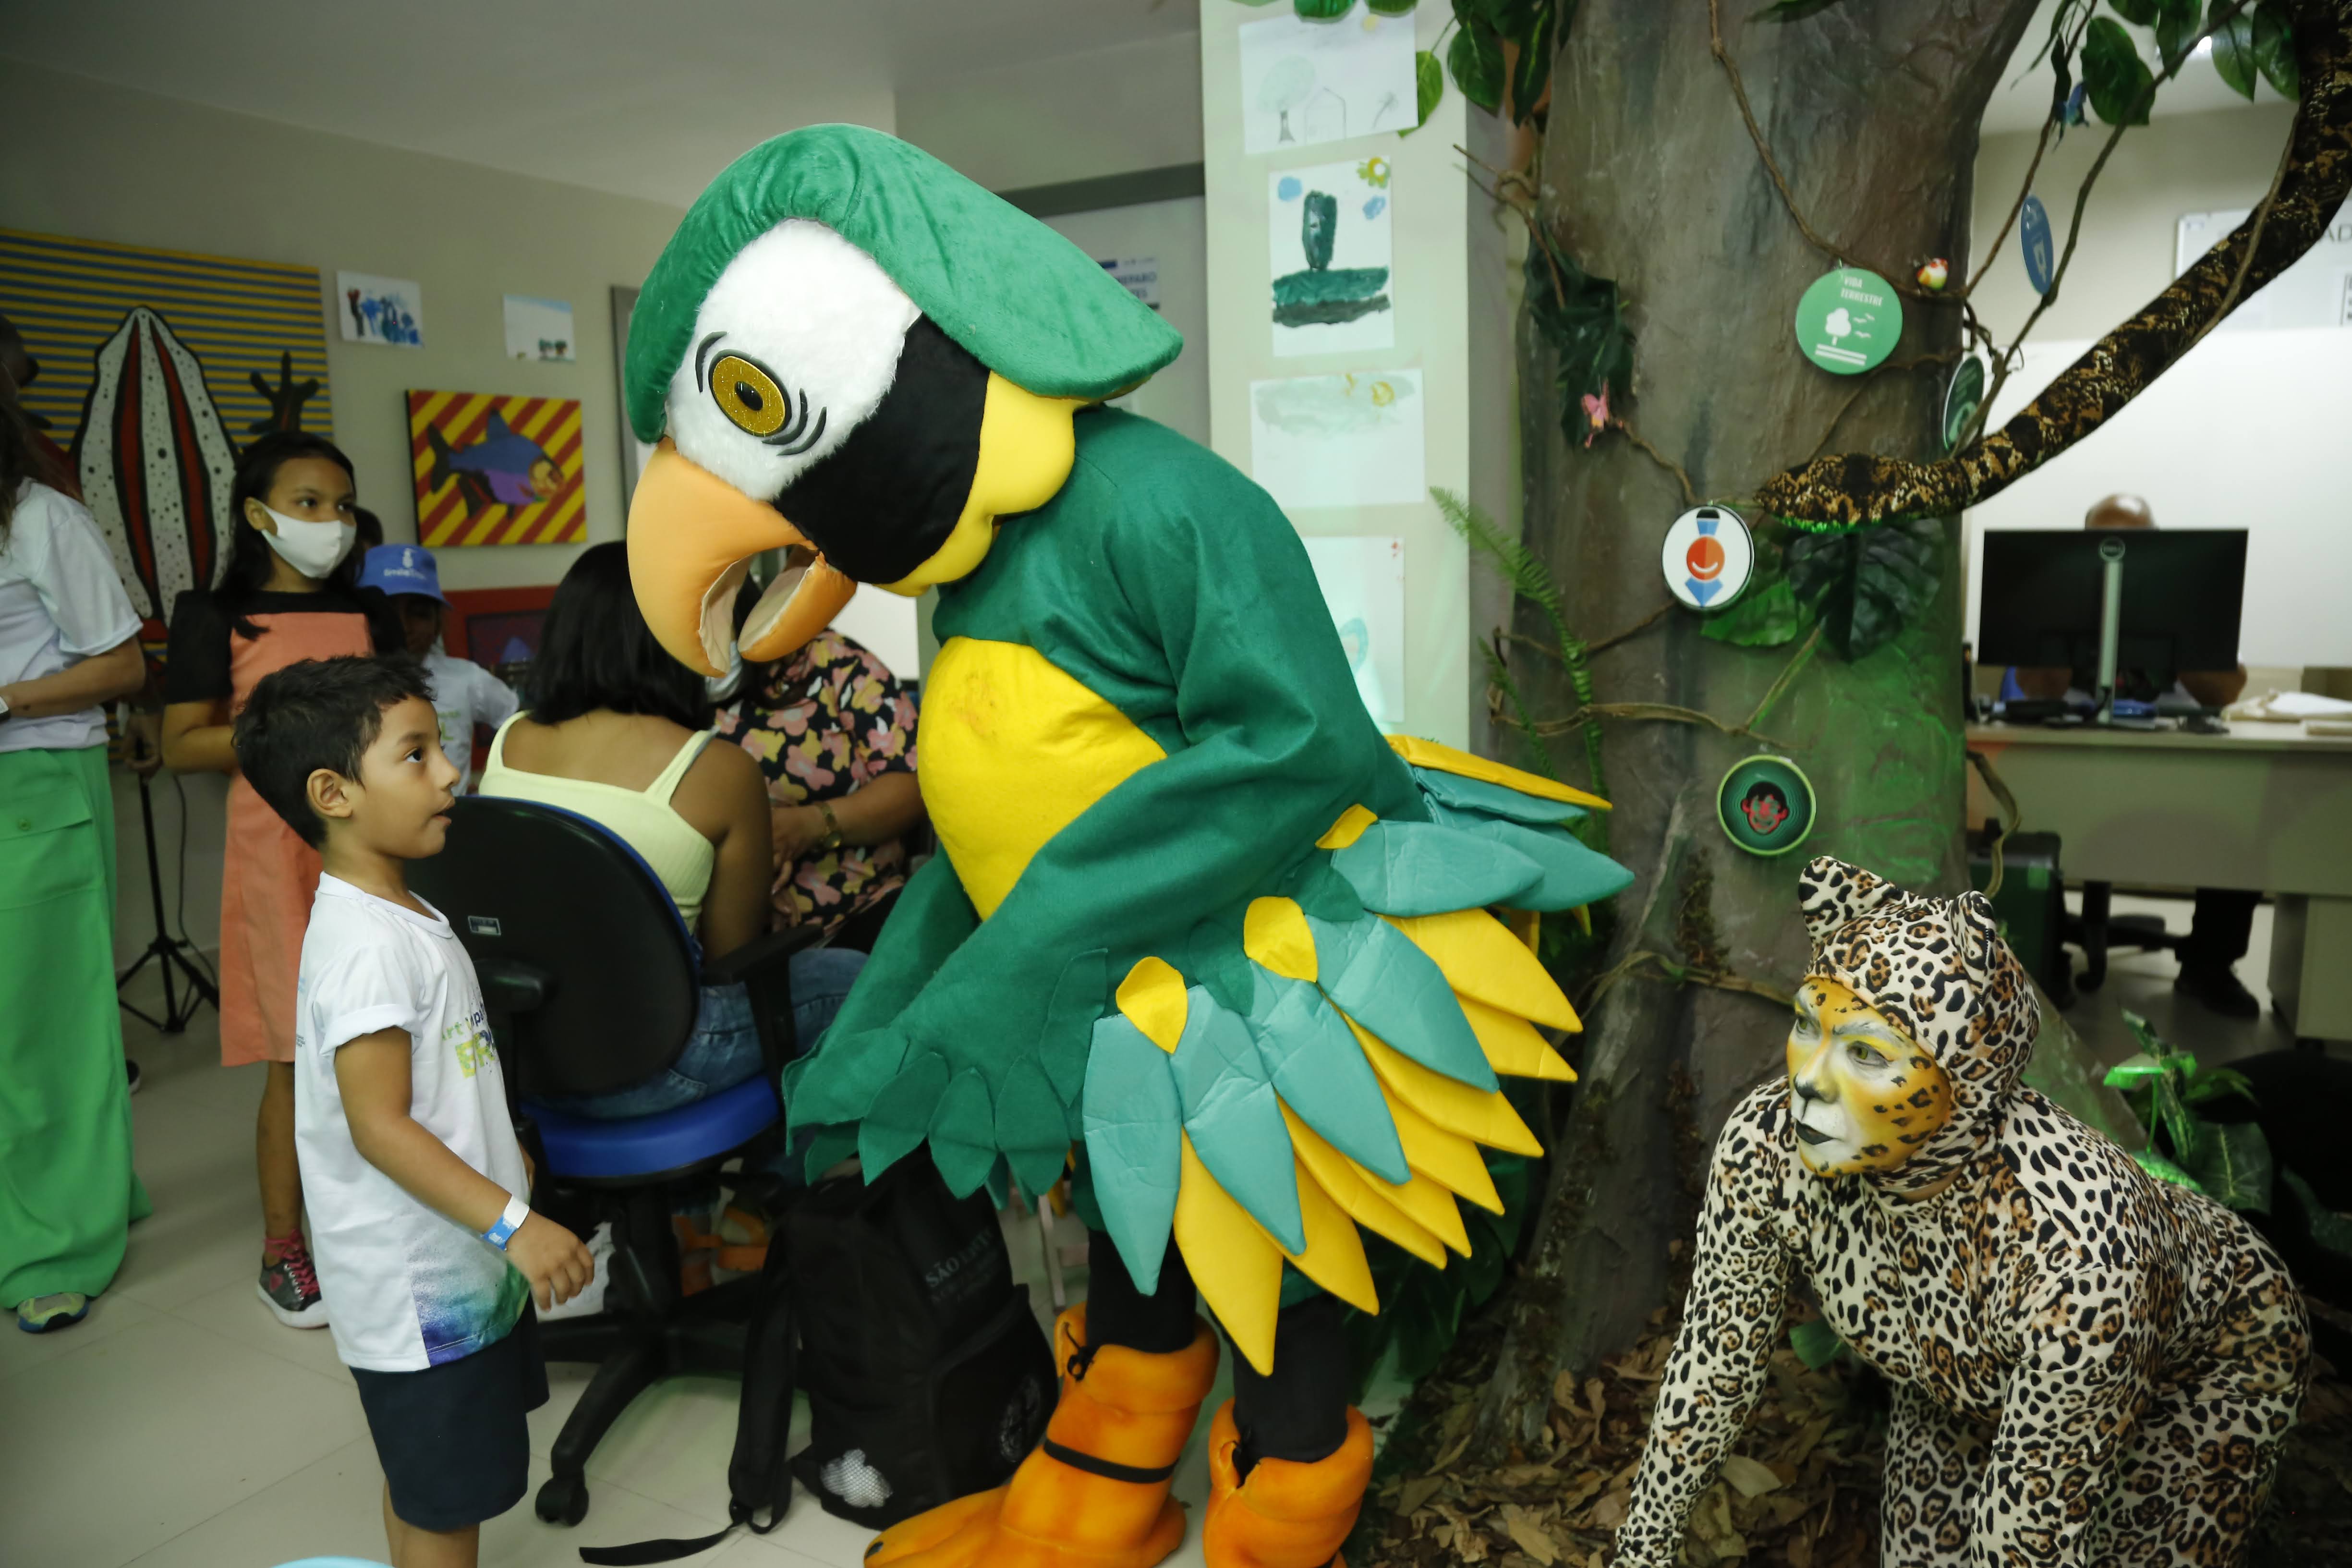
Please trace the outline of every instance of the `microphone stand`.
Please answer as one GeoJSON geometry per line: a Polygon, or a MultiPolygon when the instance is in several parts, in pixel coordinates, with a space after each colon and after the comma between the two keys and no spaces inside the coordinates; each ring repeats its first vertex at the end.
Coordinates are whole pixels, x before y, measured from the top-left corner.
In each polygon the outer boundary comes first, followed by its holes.
{"type": "Polygon", "coordinates": [[[165,924],[165,908],[148,777],[138,777],[155,934],[143,953],[118,977],[119,1002],[122,1008],[165,1035],[183,1033],[204,1003],[218,1007],[216,988],[181,951],[194,945],[171,935],[165,924]],[[163,985],[164,1016],[160,1021],[128,1001],[120,1001],[120,992],[152,960],[158,963],[163,985]],[[184,998],[174,990],[175,967],[188,989],[184,998]]]}

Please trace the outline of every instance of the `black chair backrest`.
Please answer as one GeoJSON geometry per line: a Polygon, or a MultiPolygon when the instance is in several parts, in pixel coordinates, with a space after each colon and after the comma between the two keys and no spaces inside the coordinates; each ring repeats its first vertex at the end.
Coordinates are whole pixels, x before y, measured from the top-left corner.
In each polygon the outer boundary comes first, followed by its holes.
{"type": "Polygon", "coordinates": [[[409,866],[411,887],[446,916],[474,962],[518,1093],[531,1097],[604,1093],[643,1080],[674,1063],[690,1036],[699,1003],[698,955],[675,903],[634,849],[583,816],[531,802],[473,795],[457,800],[444,852],[409,866]]]}

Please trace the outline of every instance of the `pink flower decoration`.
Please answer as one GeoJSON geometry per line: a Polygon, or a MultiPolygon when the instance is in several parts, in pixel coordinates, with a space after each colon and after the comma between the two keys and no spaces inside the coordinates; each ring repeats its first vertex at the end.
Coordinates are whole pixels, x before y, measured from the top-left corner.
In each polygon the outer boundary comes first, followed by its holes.
{"type": "Polygon", "coordinates": [[[1609,387],[1605,382],[1599,395],[1586,395],[1581,398],[1581,404],[1588,421],[1588,430],[1582,444],[1584,449],[1590,449],[1595,439],[1612,421],[1608,404],[1609,387]]]}

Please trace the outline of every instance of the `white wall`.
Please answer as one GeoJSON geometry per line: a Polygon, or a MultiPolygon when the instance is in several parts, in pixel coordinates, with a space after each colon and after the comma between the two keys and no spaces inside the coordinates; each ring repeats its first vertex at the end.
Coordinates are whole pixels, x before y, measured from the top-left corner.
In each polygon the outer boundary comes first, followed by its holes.
{"type": "MultiPolygon", "coordinates": [[[[2222,331],[2207,339],[2099,432],[1969,514],[1969,636],[1975,636],[1979,585],[1977,538],[1984,528],[2076,528],[2090,503],[2115,490],[2146,495],[2163,527],[2247,528],[2251,536],[2241,653],[2248,665],[2312,666],[2352,664],[2352,620],[2339,606],[2349,575],[2338,563],[2347,494],[2352,494],[2352,439],[2347,439],[2345,411],[2352,406],[2352,329],[2222,331]]],[[[2269,185],[2293,116],[2287,105],[2163,117],[2126,135],[2093,192],[2076,254],[2056,299],[2027,342],[2025,362],[1995,405],[1994,421],[2010,416],[2098,337],[2141,308],[2173,280],[2178,219],[2185,213],[2252,206],[2269,185]]],[[[2034,147],[2031,135],[1987,136],[1977,166],[1974,224],[1979,244],[1988,244],[2013,202],[2034,147]]],[[[2046,157],[2035,182],[2062,247],[2075,192],[2105,134],[2077,129],[2046,157]]],[[[1975,298],[1987,323],[2002,342],[2011,341],[2034,305],[2012,234],[1975,298]]]]}
{"type": "Polygon", "coordinates": [[[1210,441],[1210,390],[1205,212],[1202,197],[1189,197],[1058,216],[1044,221],[1098,259],[1150,258],[1158,261],[1160,313],[1184,338],[1180,357],[1120,402],[1118,405],[1158,421],[1204,445],[1210,441]]]}

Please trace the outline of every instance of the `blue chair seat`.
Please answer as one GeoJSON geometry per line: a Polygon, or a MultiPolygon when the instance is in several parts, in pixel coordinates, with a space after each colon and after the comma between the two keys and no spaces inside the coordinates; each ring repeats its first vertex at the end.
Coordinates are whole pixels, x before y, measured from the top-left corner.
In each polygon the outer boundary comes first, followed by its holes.
{"type": "Polygon", "coordinates": [[[523,1101],[539,1131],[551,1173],[579,1180],[607,1181],[648,1177],[680,1170],[730,1153],[778,1121],[782,1110],[776,1093],[764,1074],[757,1074],[739,1085],[670,1111],[624,1120],[592,1119],[565,1112],[539,1102],[523,1101]]]}

